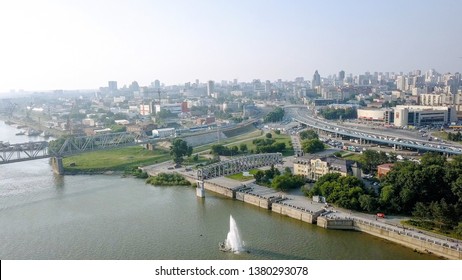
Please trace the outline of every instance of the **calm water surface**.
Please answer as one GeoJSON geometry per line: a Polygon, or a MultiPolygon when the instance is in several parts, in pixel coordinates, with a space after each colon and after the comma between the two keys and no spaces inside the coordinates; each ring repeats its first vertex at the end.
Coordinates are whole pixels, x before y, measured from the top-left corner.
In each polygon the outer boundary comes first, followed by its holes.
{"type": "MultiPolygon", "coordinates": [[[[209,193],[202,199],[195,197],[195,189],[183,187],[155,187],[145,184],[143,180],[105,175],[83,176],[60,176],[53,174],[47,159],[0,165],[0,259],[325,259],[433,259],[433,256],[418,254],[407,248],[359,232],[327,230],[291,219],[244,203],[209,193]],[[218,243],[227,237],[230,213],[234,217],[249,253],[233,254],[218,251],[218,243]]],[[[15,131],[0,121],[0,141],[15,142],[15,131]]]]}

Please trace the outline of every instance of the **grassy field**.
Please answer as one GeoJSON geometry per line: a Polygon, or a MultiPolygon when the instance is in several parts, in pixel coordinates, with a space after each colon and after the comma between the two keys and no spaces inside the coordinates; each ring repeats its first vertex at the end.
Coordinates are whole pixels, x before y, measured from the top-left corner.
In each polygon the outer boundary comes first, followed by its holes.
{"type": "Polygon", "coordinates": [[[406,226],[408,226],[419,229],[442,235],[456,239],[461,239],[461,236],[457,234],[455,230],[441,229],[429,222],[414,220],[413,219],[409,220],[401,221],[400,223],[406,226]]]}
{"type": "MultiPolygon", "coordinates": [[[[238,145],[244,141],[248,139],[252,139],[262,136],[261,131],[257,130],[258,131],[255,131],[238,136],[230,138],[224,139],[219,143],[226,146],[238,145]]],[[[199,146],[194,148],[193,153],[198,153],[203,152],[210,149],[211,147],[212,146],[218,144],[216,141],[215,143],[211,143],[206,145],[199,146]]]]}
{"type": "Polygon", "coordinates": [[[448,140],[448,133],[444,131],[440,131],[436,132],[432,132],[431,135],[434,137],[436,137],[440,139],[447,140],[448,140]]]}
{"type": "Polygon", "coordinates": [[[115,171],[123,171],[132,169],[133,167],[142,166],[158,163],[169,160],[171,158],[168,151],[160,150],[150,151],[138,146],[131,147],[128,147],[116,149],[91,152],[81,154],[64,158],[63,161],[65,172],[92,172],[115,171]]]}
{"type": "Polygon", "coordinates": [[[351,154],[344,156],[343,155],[343,159],[356,161],[359,162],[362,160],[362,156],[361,154],[351,153],[351,154]]]}
{"type": "MultiPolygon", "coordinates": [[[[239,181],[246,181],[250,180],[254,178],[253,176],[243,176],[243,173],[239,173],[237,174],[226,176],[224,177],[239,181]]],[[[250,174],[254,175],[258,170],[259,169],[253,169],[249,171],[250,174]]]]}
{"type": "MultiPolygon", "coordinates": [[[[273,132],[271,132],[272,136],[272,140],[273,139],[277,141],[274,143],[279,143],[284,142],[286,145],[286,150],[282,153],[284,157],[285,156],[290,156],[294,155],[294,152],[291,146],[291,138],[289,135],[283,134],[279,134],[279,135],[273,132]]],[[[236,145],[238,146],[241,144],[246,144],[248,148],[248,151],[252,151],[251,150],[255,151],[256,149],[256,145],[251,142],[255,139],[263,139],[267,136],[264,135],[267,133],[263,133],[262,135],[253,139],[251,139],[234,144],[230,144],[227,146],[232,146],[236,145]]]]}

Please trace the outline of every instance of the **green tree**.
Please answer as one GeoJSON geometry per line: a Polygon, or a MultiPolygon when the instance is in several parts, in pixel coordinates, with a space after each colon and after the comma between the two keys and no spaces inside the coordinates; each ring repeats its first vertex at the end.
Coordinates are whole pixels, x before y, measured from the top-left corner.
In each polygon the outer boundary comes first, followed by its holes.
{"type": "Polygon", "coordinates": [[[462,237],[462,222],[459,222],[457,227],[455,227],[455,232],[457,236],[462,237]]]}
{"type": "Polygon", "coordinates": [[[385,152],[380,152],[372,150],[367,150],[362,153],[361,158],[361,163],[363,171],[366,173],[376,172],[377,170],[377,166],[381,164],[386,163],[389,161],[388,157],[385,152]]]}
{"type": "Polygon", "coordinates": [[[191,156],[193,150],[192,146],[188,146],[187,142],[186,141],[182,139],[178,138],[174,139],[170,148],[170,154],[172,157],[174,162],[177,164],[181,165],[181,164],[184,160],[184,156],[191,156]]]}
{"type": "Polygon", "coordinates": [[[264,122],[277,122],[282,120],[284,116],[284,109],[280,107],[278,107],[271,112],[266,115],[264,119],[264,122]]]}
{"type": "Polygon", "coordinates": [[[276,176],[272,181],[271,183],[271,187],[277,190],[284,191],[291,189],[294,189],[299,188],[304,185],[305,181],[303,177],[298,175],[293,175],[289,173],[284,173],[284,174],[276,176]]]}
{"type": "Polygon", "coordinates": [[[369,191],[359,179],[353,176],[342,176],[338,173],[331,173],[323,176],[315,183],[313,187],[308,193],[309,196],[320,195],[326,197],[326,200],[339,206],[342,207],[355,210],[359,210],[363,209],[368,211],[372,211],[375,205],[375,201],[369,191]],[[369,197],[363,195],[369,195],[369,197]]]}
{"type": "Polygon", "coordinates": [[[265,176],[264,172],[262,170],[258,170],[254,175],[254,177],[256,181],[257,184],[261,183],[263,180],[263,179],[265,176]]]}
{"type": "Polygon", "coordinates": [[[239,146],[239,150],[243,153],[246,153],[248,150],[248,148],[246,144],[245,143],[241,143],[239,146]]]}
{"type": "Polygon", "coordinates": [[[361,209],[362,209],[368,212],[372,212],[376,210],[378,205],[378,203],[377,198],[376,198],[371,195],[367,194],[363,194],[359,196],[359,201],[361,209]]]}
{"type": "Polygon", "coordinates": [[[125,132],[126,130],[126,126],[120,125],[114,124],[116,125],[113,125],[110,127],[111,131],[115,133],[118,132],[125,132]]]}
{"type": "Polygon", "coordinates": [[[313,139],[309,140],[306,140],[302,142],[302,147],[304,152],[307,153],[314,153],[322,151],[325,149],[324,146],[323,142],[318,139],[313,139]]]}
{"type": "Polygon", "coordinates": [[[301,140],[306,140],[317,139],[319,138],[317,133],[313,130],[311,129],[309,130],[305,130],[301,132],[300,133],[299,135],[301,140]]]}
{"type": "Polygon", "coordinates": [[[272,138],[272,134],[270,133],[266,133],[265,137],[271,139],[272,138]]]}

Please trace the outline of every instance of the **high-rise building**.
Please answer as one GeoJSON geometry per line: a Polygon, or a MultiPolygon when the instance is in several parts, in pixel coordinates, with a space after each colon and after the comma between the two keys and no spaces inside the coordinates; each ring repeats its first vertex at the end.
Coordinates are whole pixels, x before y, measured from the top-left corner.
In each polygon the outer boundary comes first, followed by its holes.
{"type": "Polygon", "coordinates": [[[345,79],[345,71],[341,70],[340,72],[339,70],[338,78],[341,82],[342,81],[345,79]]]}
{"type": "Polygon", "coordinates": [[[117,83],[117,81],[108,81],[108,85],[109,91],[114,92],[118,90],[117,83]]]}
{"type": "Polygon", "coordinates": [[[320,75],[317,70],[316,70],[313,76],[312,84],[312,88],[313,88],[317,87],[321,85],[321,80],[320,75]]]}
{"type": "Polygon", "coordinates": [[[396,78],[396,85],[398,90],[400,90],[405,91],[406,89],[406,78],[403,76],[401,75],[396,78]]]}
{"type": "Polygon", "coordinates": [[[265,85],[265,91],[266,93],[270,93],[271,91],[271,86],[272,88],[271,83],[269,80],[266,80],[265,85]]]}
{"type": "Polygon", "coordinates": [[[215,89],[214,88],[214,81],[211,80],[207,82],[207,96],[212,96],[212,93],[213,95],[215,89]]]}
{"type": "Polygon", "coordinates": [[[154,88],[159,89],[160,87],[160,81],[156,79],[154,82],[154,88]]]}

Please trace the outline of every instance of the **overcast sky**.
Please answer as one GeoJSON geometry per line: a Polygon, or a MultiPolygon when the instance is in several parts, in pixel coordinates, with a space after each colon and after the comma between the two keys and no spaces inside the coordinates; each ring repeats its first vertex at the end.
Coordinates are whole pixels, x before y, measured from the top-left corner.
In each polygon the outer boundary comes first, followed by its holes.
{"type": "Polygon", "coordinates": [[[66,0],[14,1],[0,0],[0,92],[12,89],[37,90],[70,89],[89,89],[107,85],[107,80],[117,80],[120,87],[135,80],[141,85],[148,85],[156,79],[166,84],[213,80],[229,80],[250,81],[255,78],[273,81],[277,79],[290,80],[301,76],[311,80],[316,68],[323,77],[343,69],[348,73],[424,70],[434,68],[440,72],[462,72],[462,0],[411,1],[393,0],[374,1],[348,0],[328,1],[214,0],[166,1],[144,0],[111,1],[89,0],[66,0]]]}

